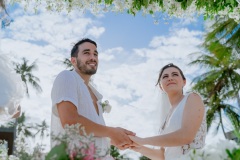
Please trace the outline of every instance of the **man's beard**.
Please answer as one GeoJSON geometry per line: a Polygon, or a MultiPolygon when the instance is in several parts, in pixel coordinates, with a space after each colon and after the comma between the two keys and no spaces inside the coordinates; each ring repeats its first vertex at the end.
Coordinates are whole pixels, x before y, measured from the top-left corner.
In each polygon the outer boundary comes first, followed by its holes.
{"type": "Polygon", "coordinates": [[[90,75],[92,75],[96,73],[97,69],[87,69],[87,66],[82,62],[78,59],[77,60],[77,67],[79,70],[80,71],[85,74],[90,75]]]}

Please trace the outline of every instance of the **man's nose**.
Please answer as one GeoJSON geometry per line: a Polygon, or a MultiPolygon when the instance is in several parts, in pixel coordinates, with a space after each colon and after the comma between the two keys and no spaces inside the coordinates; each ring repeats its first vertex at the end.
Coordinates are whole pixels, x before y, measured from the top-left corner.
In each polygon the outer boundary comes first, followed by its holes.
{"type": "Polygon", "coordinates": [[[95,60],[96,62],[97,58],[95,55],[96,54],[90,54],[90,60],[95,60]]]}

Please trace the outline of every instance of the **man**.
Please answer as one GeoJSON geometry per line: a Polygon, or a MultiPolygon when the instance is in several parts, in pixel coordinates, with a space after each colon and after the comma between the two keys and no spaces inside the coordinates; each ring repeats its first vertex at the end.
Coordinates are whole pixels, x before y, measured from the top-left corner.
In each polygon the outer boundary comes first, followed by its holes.
{"type": "MultiPolygon", "coordinates": [[[[71,51],[71,62],[74,68],[74,71],[64,71],[59,74],[56,78],[54,82],[51,95],[52,99],[52,120],[51,129],[53,134],[57,134],[63,131],[63,126],[68,123],[69,125],[79,123],[84,126],[87,133],[93,133],[96,139],[96,143],[97,147],[103,151],[109,149],[108,137],[110,138],[113,145],[117,146],[118,148],[123,149],[129,146],[132,142],[127,135],[134,135],[134,133],[130,131],[126,130],[122,128],[117,128],[105,126],[105,123],[102,115],[103,111],[101,104],[102,95],[90,84],[90,79],[92,75],[96,73],[98,65],[98,57],[97,44],[93,41],[89,39],[83,39],[74,45],[71,51]]],[[[51,145],[54,146],[53,142],[51,145]]]]}

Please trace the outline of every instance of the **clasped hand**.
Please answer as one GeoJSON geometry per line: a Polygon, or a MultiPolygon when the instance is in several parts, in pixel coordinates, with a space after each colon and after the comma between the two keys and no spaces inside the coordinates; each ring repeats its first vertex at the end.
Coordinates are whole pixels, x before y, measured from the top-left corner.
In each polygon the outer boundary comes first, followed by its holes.
{"type": "Polygon", "coordinates": [[[112,128],[112,132],[110,137],[111,139],[111,144],[122,150],[125,149],[126,149],[132,146],[133,145],[133,141],[131,140],[129,136],[135,136],[135,133],[125,129],[118,127],[116,128],[112,128]]]}

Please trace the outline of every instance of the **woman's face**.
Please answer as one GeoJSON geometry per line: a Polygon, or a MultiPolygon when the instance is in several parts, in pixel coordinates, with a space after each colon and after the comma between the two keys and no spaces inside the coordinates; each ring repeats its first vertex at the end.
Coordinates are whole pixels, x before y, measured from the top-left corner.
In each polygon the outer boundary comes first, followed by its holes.
{"type": "Polygon", "coordinates": [[[168,93],[168,92],[173,91],[180,91],[182,92],[183,85],[184,87],[186,83],[186,80],[184,80],[180,73],[180,72],[177,68],[173,67],[168,67],[170,68],[166,68],[163,72],[161,77],[160,78],[160,88],[164,91],[168,93]]]}

